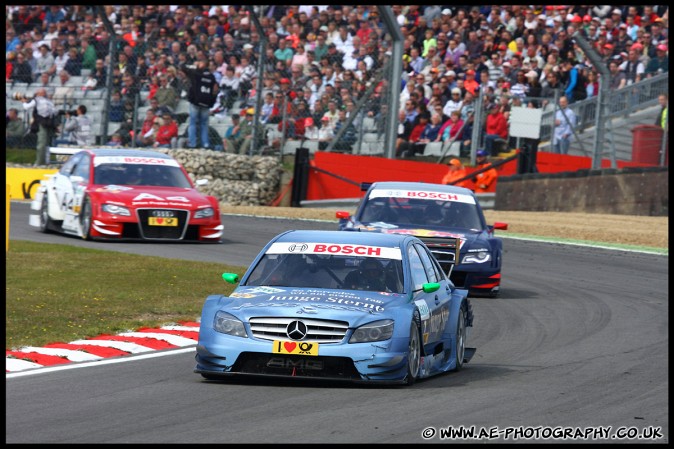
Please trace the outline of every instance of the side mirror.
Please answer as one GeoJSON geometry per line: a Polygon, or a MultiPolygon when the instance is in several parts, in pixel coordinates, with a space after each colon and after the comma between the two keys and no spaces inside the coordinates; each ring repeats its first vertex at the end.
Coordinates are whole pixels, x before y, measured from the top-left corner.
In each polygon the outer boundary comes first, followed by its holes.
{"type": "Polygon", "coordinates": [[[234,273],[224,273],[223,272],[222,277],[224,281],[230,284],[235,284],[239,282],[239,278],[238,274],[234,273]]]}
{"type": "Polygon", "coordinates": [[[508,229],[508,225],[507,223],[499,222],[495,222],[493,226],[494,229],[502,230],[506,230],[508,229]]]}
{"type": "Polygon", "coordinates": [[[437,291],[440,287],[440,283],[435,282],[437,283],[427,283],[423,284],[422,288],[425,293],[431,293],[437,291]]]}
{"type": "Polygon", "coordinates": [[[336,214],[336,218],[341,219],[349,219],[351,215],[348,211],[337,211],[336,214]]]}
{"type": "Polygon", "coordinates": [[[204,186],[208,184],[209,183],[208,179],[202,178],[204,179],[197,179],[195,182],[196,185],[199,186],[204,186]]]}
{"type": "Polygon", "coordinates": [[[81,176],[75,175],[71,175],[69,178],[72,183],[82,183],[84,180],[85,179],[81,176]]]}

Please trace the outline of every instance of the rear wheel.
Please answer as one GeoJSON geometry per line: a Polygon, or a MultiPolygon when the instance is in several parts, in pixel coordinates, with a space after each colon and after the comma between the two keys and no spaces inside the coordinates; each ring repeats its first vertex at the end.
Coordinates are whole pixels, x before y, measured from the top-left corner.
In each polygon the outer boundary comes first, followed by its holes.
{"type": "Polygon", "coordinates": [[[408,347],[408,354],[407,373],[405,381],[407,385],[413,385],[419,375],[421,354],[421,344],[418,325],[415,319],[413,320],[410,326],[410,335],[408,347]]]}
{"type": "Polygon", "coordinates": [[[87,196],[83,202],[80,215],[80,219],[82,232],[82,238],[86,240],[91,240],[92,209],[90,201],[87,196]]]}
{"type": "Polygon", "coordinates": [[[466,307],[463,303],[460,308],[459,313],[457,319],[457,323],[455,339],[456,351],[456,366],[455,371],[458,371],[462,369],[464,362],[466,343],[467,334],[466,323],[466,307]]]}
{"type": "Polygon", "coordinates": [[[53,226],[52,220],[49,216],[48,207],[48,197],[46,191],[42,200],[40,212],[39,228],[41,232],[48,233],[50,232],[53,226]]]}

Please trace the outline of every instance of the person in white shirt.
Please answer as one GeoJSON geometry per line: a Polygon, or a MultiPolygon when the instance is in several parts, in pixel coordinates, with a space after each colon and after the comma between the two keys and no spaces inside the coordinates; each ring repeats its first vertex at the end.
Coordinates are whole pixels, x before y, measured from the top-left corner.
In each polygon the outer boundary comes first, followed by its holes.
{"type": "Polygon", "coordinates": [[[346,26],[341,26],[339,29],[339,35],[332,40],[335,45],[337,50],[344,54],[351,54],[353,50],[353,38],[350,34],[346,26]]]}
{"type": "Polygon", "coordinates": [[[55,129],[53,125],[53,118],[56,114],[56,109],[53,102],[47,96],[47,92],[45,88],[40,88],[36,91],[34,99],[21,98],[24,110],[33,110],[35,107],[34,119],[38,127],[37,138],[37,153],[35,166],[44,165],[47,163],[47,147],[51,142],[55,129]]]}
{"type": "Polygon", "coordinates": [[[573,136],[573,130],[576,126],[577,120],[576,116],[573,110],[568,107],[568,100],[566,96],[561,96],[559,99],[559,109],[557,109],[555,116],[555,124],[553,140],[553,152],[559,154],[568,154],[571,140],[573,136]]]}
{"type": "Polygon", "coordinates": [[[461,89],[457,88],[453,88],[451,91],[451,97],[446,103],[443,108],[443,114],[449,117],[453,111],[460,111],[463,104],[462,98],[462,94],[461,89]]]}
{"type": "Polygon", "coordinates": [[[51,76],[60,73],[65,69],[65,65],[69,58],[62,43],[58,43],[56,49],[57,54],[54,58],[54,64],[49,72],[51,76]]]}

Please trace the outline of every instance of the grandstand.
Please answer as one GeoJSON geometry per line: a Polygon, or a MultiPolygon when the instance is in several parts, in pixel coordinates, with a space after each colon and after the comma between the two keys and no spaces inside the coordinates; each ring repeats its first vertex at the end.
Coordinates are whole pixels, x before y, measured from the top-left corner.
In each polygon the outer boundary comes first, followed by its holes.
{"type": "MultiPolygon", "coordinates": [[[[256,153],[292,154],[300,145],[318,152],[318,142],[304,139],[299,129],[281,137],[279,122],[290,119],[299,120],[297,103],[306,100],[308,114],[319,124],[331,99],[341,108],[349,107],[349,121],[357,130],[357,142],[350,147],[353,154],[387,156],[385,145],[386,130],[399,127],[382,112],[385,106],[404,103],[397,97],[416,92],[416,115],[430,114],[429,104],[447,101],[449,91],[458,87],[463,95],[473,87],[466,87],[466,72],[488,70],[490,79],[475,90],[488,100],[478,102],[479,109],[506,96],[512,105],[514,92],[524,91],[524,105],[538,97],[525,86],[514,89],[514,81],[485,61],[496,54],[501,65],[518,66],[520,70],[563,73],[560,63],[572,55],[579,72],[599,72],[574,44],[569,31],[580,33],[606,62],[619,61],[625,77],[628,52],[636,51],[642,67],[633,85],[611,90],[609,104],[623,106],[606,111],[598,107],[597,85],[588,99],[572,103],[571,108],[583,119],[569,154],[590,156],[598,119],[609,123],[604,156],[623,160],[631,157],[630,125],[653,124],[658,113],[657,96],[668,91],[667,63],[668,13],[667,6],[539,6],[509,5],[463,7],[428,5],[359,6],[321,6],[230,7],[178,5],[115,6],[104,21],[97,6],[61,6],[62,18],[53,18],[47,6],[7,6],[6,108],[24,109],[12,96],[16,92],[31,96],[40,85],[36,49],[41,43],[72,45],[71,34],[90,43],[86,50],[76,46],[82,58],[77,64],[59,61],[55,51],[53,65],[72,70],[67,86],[60,85],[56,69],[47,87],[57,108],[67,110],[82,104],[87,107],[97,144],[105,144],[115,131],[128,133],[128,127],[107,117],[112,91],[121,91],[123,100],[131,105],[123,115],[137,133],[157,91],[152,78],[161,73],[177,73],[171,81],[180,100],[172,111],[179,126],[179,136],[172,142],[175,147],[184,145],[189,115],[186,80],[178,68],[199,58],[207,58],[218,79],[231,64],[239,81],[232,106],[224,113],[213,111],[209,125],[220,139],[232,123],[231,114],[252,106],[261,114],[265,93],[286,93],[264,121],[264,136],[256,153]],[[388,13],[404,38],[400,92],[387,88],[393,79],[390,57],[396,49],[388,13]],[[27,83],[19,76],[22,66],[14,57],[19,51],[27,57],[35,82],[27,83]],[[107,78],[90,66],[92,55],[94,59],[102,59],[112,72],[112,89],[106,89],[107,78]],[[131,74],[139,92],[129,98],[120,79],[123,74],[131,74]],[[35,31],[48,32],[53,21],[59,30],[48,36],[35,31]],[[546,67],[535,67],[532,61],[539,57],[546,67]],[[274,140],[281,140],[280,148],[271,147],[274,140]],[[284,90],[283,80],[288,78],[289,90],[284,90]],[[92,77],[100,81],[91,88],[92,77]],[[524,27],[517,26],[520,17],[524,27]]],[[[459,156],[459,142],[440,141],[428,143],[419,157],[431,160],[459,156]]],[[[551,122],[556,106],[553,102],[543,114],[539,151],[551,151],[551,122]]],[[[483,144],[484,108],[474,111],[478,128],[470,148],[472,153],[483,144]]],[[[30,114],[26,111],[24,119],[28,125],[30,114]]]]}

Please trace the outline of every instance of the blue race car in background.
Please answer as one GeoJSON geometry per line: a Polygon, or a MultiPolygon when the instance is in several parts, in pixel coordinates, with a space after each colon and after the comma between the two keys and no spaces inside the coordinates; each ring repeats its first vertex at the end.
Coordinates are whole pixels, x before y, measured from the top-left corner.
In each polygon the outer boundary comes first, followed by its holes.
{"type": "Polygon", "coordinates": [[[469,189],[448,185],[412,182],[376,182],[366,187],[367,191],[354,215],[346,211],[337,211],[336,216],[339,220],[339,231],[366,231],[390,234],[402,234],[413,235],[424,241],[455,285],[468,290],[470,295],[497,297],[500,291],[502,259],[502,240],[494,235],[494,229],[507,230],[507,223],[487,224],[482,210],[475,194],[469,189]],[[454,250],[458,245],[460,250],[457,258],[454,250]]]}
{"type": "Polygon", "coordinates": [[[475,349],[466,347],[468,329],[473,323],[473,313],[466,291],[455,287],[422,241],[412,236],[332,231],[288,231],[275,237],[264,247],[240,280],[236,273],[223,273],[224,280],[237,286],[229,296],[209,295],[202,309],[195,372],[210,380],[221,379],[230,376],[259,376],[389,383],[411,385],[418,379],[460,369],[473,356],[475,349]]]}

